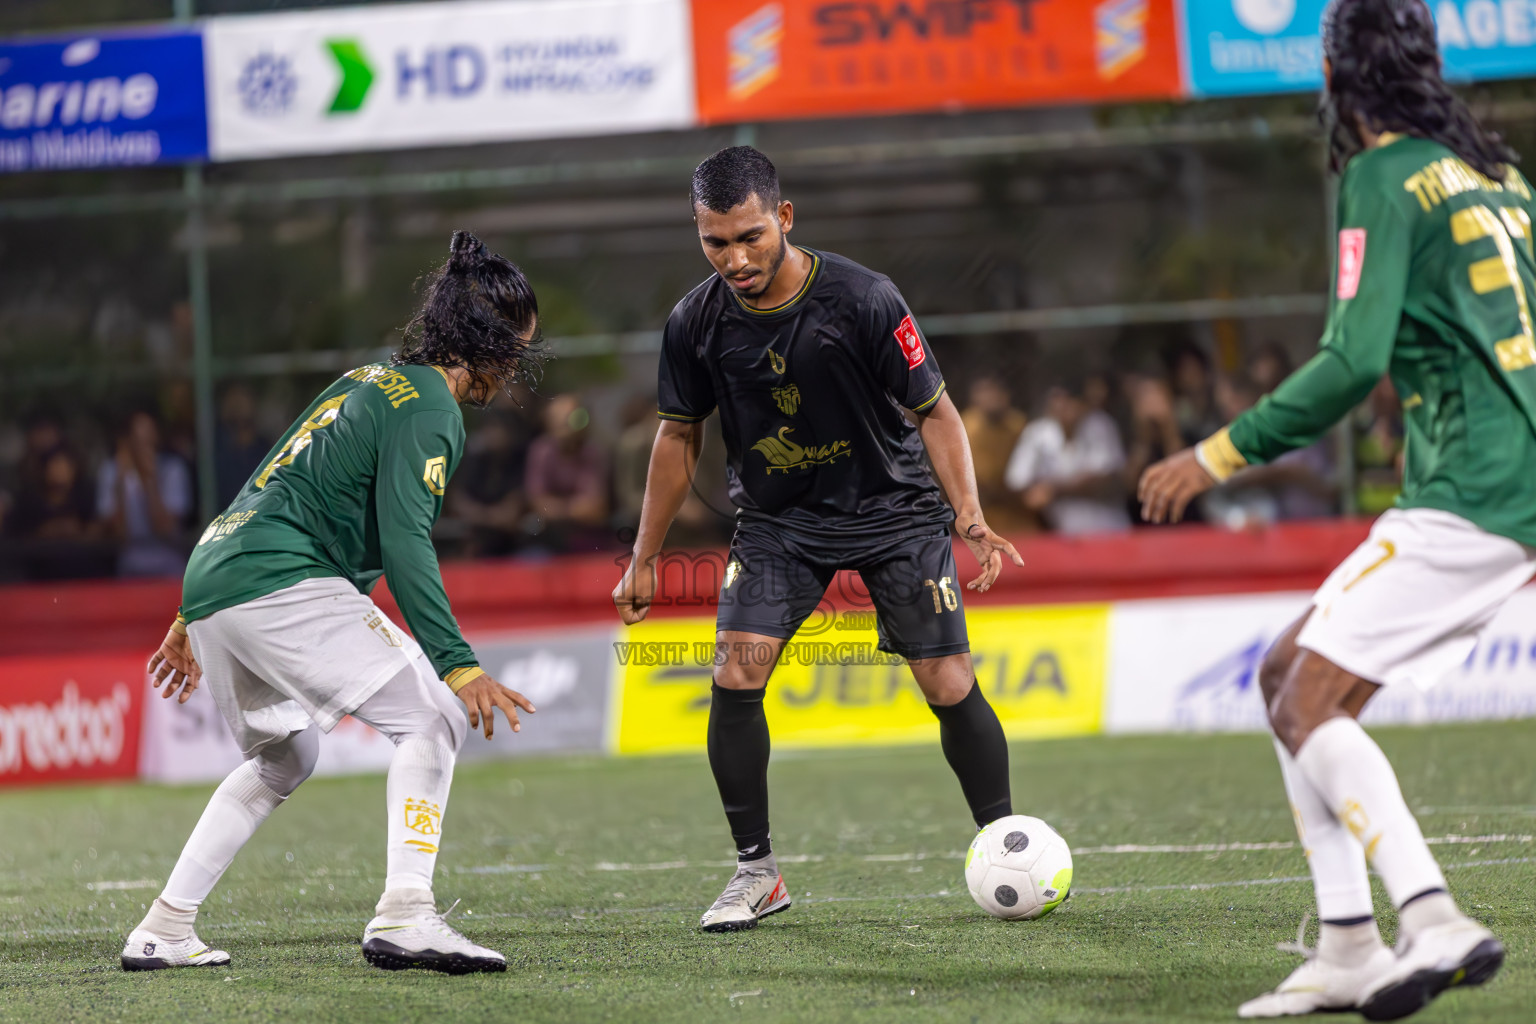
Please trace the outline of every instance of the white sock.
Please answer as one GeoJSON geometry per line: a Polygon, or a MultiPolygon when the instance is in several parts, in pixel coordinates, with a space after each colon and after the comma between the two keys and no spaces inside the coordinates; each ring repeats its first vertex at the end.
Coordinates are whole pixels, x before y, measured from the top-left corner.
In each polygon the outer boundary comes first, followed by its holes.
{"type": "Polygon", "coordinates": [[[236,855],[260,825],[284,799],[268,787],[259,777],[252,761],[247,761],[234,770],[218,787],[184,847],[160,898],[170,910],[194,915],[236,855]]]}
{"type": "Polygon", "coordinates": [[[441,834],[441,825],[450,789],[455,758],[454,752],[444,745],[421,736],[410,736],[399,743],[390,764],[387,779],[388,832],[386,892],[397,889],[424,890],[430,895],[441,834]]]}
{"type": "Polygon", "coordinates": [[[1330,810],[1322,795],[1304,776],[1286,747],[1276,737],[1274,744],[1284,783],[1314,883],[1319,917],[1324,922],[1348,922],[1356,925],[1373,916],[1372,896],[1362,846],[1330,810]]]}
{"type": "Polygon", "coordinates": [[[1342,716],[1328,720],[1311,733],[1294,759],[1302,774],[1325,799],[1328,806],[1364,848],[1365,855],[1381,877],[1394,905],[1400,907],[1410,898],[1432,889],[1446,890],[1446,879],[1425,843],[1418,824],[1403,799],[1397,778],[1384,754],[1353,718],[1342,716]]]}

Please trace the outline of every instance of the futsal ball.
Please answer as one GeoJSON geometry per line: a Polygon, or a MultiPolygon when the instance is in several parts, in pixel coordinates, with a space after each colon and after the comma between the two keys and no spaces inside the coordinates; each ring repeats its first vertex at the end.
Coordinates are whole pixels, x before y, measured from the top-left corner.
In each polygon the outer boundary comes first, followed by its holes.
{"type": "Polygon", "coordinates": [[[1073,871],[1071,853],[1065,841],[1051,826],[1036,817],[1013,815],[993,821],[975,837],[966,856],[965,873],[970,893],[979,906],[993,916],[1004,919],[1034,919],[1048,914],[1065,900],[1070,889],[1073,871]]]}

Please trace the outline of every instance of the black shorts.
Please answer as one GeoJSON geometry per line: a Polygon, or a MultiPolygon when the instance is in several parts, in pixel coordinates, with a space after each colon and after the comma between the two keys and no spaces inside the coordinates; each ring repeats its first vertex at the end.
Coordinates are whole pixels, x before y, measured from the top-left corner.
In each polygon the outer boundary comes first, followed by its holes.
{"type": "Polygon", "coordinates": [[[838,622],[831,607],[819,607],[838,570],[856,570],[863,582],[832,602],[840,608],[874,612],[880,649],[909,659],[925,659],[970,651],[961,590],[947,528],[930,528],[859,542],[807,538],[802,532],[756,521],[738,521],[719,598],[717,630],[744,631],[788,640],[804,628],[803,639],[839,641],[838,622]]]}

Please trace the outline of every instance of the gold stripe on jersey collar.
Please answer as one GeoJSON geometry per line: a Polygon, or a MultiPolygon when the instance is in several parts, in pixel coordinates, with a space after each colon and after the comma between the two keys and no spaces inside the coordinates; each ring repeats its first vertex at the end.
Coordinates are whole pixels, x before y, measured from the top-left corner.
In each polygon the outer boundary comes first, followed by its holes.
{"type": "Polygon", "coordinates": [[[818,252],[797,247],[800,252],[811,257],[813,265],[801,287],[792,298],[779,306],[768,309],[759,309],[747,305],[741,297],[733,292],[732,296],[743,311],[751,315],[764,316],[779,314],[789,309],[801,300],[809,291],[817,275],[822,260],[818,252]]]}

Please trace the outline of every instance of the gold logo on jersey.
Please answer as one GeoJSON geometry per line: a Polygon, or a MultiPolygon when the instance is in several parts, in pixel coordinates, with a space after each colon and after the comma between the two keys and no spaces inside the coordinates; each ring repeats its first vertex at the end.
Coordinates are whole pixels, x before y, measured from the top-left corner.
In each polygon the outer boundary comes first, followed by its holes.
{"type": "Polygon", "coordinates": [[[838,441],[825,445],[802,446],[788,438],[794,428],[787,426],[780,428],[776,437],[765,438],[754,444],[751,449],[762,454],[768,463],[766,471],[770,474],[775,471],[787,472],[792,469],[828,464],[843,456],[851,454],[851,441],[838,441]]]}
{"type": "Polygon", "coordinates": [[[446,479],[446,457],[440,456],[426,460],[423,479],[429,491],[436,496],[441,496],[445,493],[446,479]]]}
{"type": "Polygon", "coordinates": [[[732,559],[728,564],[725,572],[723,585],[724,589],[729,589],[739,577],[742,571],[742,565],[738,560],[732,559]]]}
{"type": "Polygon", "coordinates": [[[768,348],[767,353],[772,371],[779,375],[783,375],[787,369],[787,365],[782,356],[768,348]]]}
{"type": "Polygon", "coordinates": [[[786,386],[771,389],[771,395],[781,412],[787,415],[793,415],[797,412],[800,405],[801,397],[797,385],[791,384],[786,386]]]}
{"type": "Polygon", "coordinates": [[[254,481],[254,487],[263,489],[271,476],[278,468],[292,464],[296,457],[311,445],[314,432],[328,426],[336,420],[341,406],[347,397],[345,393],[326,401],[317,407],[311,415],[290,438],[272,461],[254,481]]]}
{"type": "Polygon", "coordinates": [[[257,510],[250,510],[245,512],[235,513],[226,513],[215,518],[205,530],[198,542],[198,546],[223,539],[257,516],[257,510]]]}
{"type": "Polygon", "coordinates": [[[392,647],[403,647],[403,642],[401,636],[388,626],[383,618],[382,614],[375,609],[365,616],[365,623],[372,630],[388,645],[392,647]]]}
{"type": "Polygon", "coordinates": [[[441,811],[439,805],[425,800],[408,798],[405,803],[404,816],[406,827],[423,835],[435,835],[440,834],[441,811]]]}

